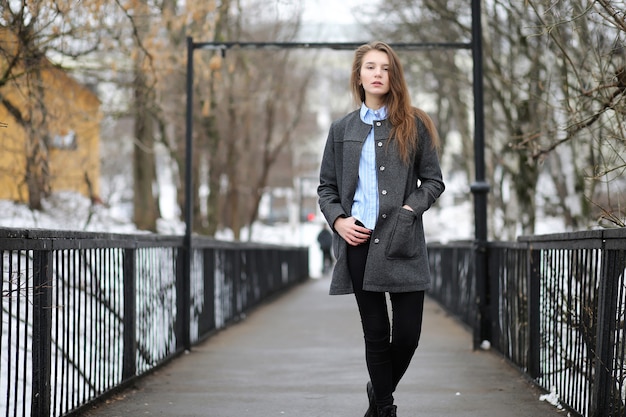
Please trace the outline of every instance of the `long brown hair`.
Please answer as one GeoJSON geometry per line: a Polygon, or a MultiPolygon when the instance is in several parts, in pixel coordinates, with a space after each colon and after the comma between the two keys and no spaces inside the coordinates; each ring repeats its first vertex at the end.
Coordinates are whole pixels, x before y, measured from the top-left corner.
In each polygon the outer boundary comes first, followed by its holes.
{"type": "Polygon", "coordinates": [[[424,111],[412,106],[409,93],[404,74],[402,65],[396,52],[386,43],[379,41],[375,41],[364,45],[356,49],[352,66],[351,83],[352,94],[357,105],[365,101],[365,91],[360,82],[360,72],[365,54],[370,51],[377,50],[386,53],[389,59],[389,80],[390,88],[384,99],[384,103],[387,109],[388,118],[392,126],[391,135],[398,143],[398,147],[401,157],[405,163],[409,162],[410,155],[420,146],[415,115],[423,122],[431,137],[431,146],[439,148],[439,137],[433,121],[424,111]]]}

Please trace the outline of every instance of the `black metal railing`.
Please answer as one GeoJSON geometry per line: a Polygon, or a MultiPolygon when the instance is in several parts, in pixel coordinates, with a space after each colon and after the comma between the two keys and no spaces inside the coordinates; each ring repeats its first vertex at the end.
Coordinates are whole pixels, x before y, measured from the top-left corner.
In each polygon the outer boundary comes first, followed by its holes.
{"type": "Polygon", "coordinates": [[[0,312],[0,409],[5,416],[60,416],[76,414],[88,404],[179,354],[185,347],[183,341],[187,333],[194,344],[239,318],[268,297],[308,277],[308,248],[254,244],[236,244],[200,238],[192,240],[189,294],[185,296],[182,276],[185,262],[183,238],[148,235],[123,235],[46,231],[31,231],[0,228],[0,265],[2,304],[0,312]]]}
{"type": "Polygon", "coordinates": [[[489,242],[488,247],[488,277],[476,277],[472,265],[474,247],[466,242],[430,246],[431,268],[434,276],[431,296],[476,331],[478,307],[473,294],[476,278],[487,281],[487,310],[491,324],[489,344],[501,353],[539,386],[556,394],[561,404],[577,415],[588,417],[610,417],[626,416],[625,400],[626,394],[626,228],[562,234],[522,237],[516,242],[489,242]]]}
{"type": "MultiPolygon", "coordinates": [[[[185,331],[193,344],[233,321],[267,297],[308,277],[308,249],[222,242],[193,238],[190,264],[190,282],[185,286],[180,278],[186,261],[182,237],[109,235],[0,229],[2,309],[0,313],[0,406],[7,416],[47,415],[56,416],[72,414],[99,397],[145,373],[184,350],[185,331]]],[[[544,236],[523,237],[514,242],[491,242],[483,249],[468,241],[429,245],[433,285],[429,295],[474,330],[485,321],[477,319],[478,311],[486,312],[489,324],[489,344],[546,391],[554,390],[562,405],[581,417],[625,417],[626,325],[626,228],[544,236]],[[488,267],[486,277],[476,277],[474,263],[476,250],[487,250],[488,267]],[[477,279],[485,280],[488,296],[483,306],[477,306],[477,279]]]]}
{"type": "Polygon", "coordinates": [[[465,241],[444,244],[429,244],[429,257],[432,280],[432,287],[429,293],[431,297],[435,299],[451,313],[465,324],[473,328],[477,326],[476,318],[477,312],[475,284],[473,243],[465,241]]]}

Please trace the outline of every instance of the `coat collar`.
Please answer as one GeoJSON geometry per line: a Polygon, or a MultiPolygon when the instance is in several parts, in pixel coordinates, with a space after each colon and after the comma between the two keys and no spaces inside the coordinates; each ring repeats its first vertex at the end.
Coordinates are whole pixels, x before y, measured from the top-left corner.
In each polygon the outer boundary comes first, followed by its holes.
{"type": "MultiPolygon", "coordinates": [[[[372,125],[366,123],[361,120],[360,111],[358,110],[350,114],[346,121],[345,139],[352,141],[358,141],[363,143],[372,128],[372,125]]],[[[386,119],[381,121],[382,125],[382,130],[376,136],[377,141],[380,137],[388,138],[391,128],[390,122],[386,119]]]]}

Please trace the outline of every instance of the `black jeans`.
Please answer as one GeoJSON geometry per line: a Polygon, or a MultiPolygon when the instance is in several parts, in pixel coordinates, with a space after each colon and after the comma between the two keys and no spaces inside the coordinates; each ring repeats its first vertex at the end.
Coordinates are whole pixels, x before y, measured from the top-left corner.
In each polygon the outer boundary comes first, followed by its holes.
{"type": "Polygon", "coordinates": [[[364,291],[362,287],[365,267],[369,245],[369,241],[365,244],[355,247],[348,245],[347,260],[361,319],[364,334],[366,363],[376,398],[377,407],[393,404],[393,393],[408,367],[418,345],[421,333],[424,301],[424,291],[399,293],[390,293],[390,298],[392,309],[392,320],[390,325],[385,293],[364,291]]]}

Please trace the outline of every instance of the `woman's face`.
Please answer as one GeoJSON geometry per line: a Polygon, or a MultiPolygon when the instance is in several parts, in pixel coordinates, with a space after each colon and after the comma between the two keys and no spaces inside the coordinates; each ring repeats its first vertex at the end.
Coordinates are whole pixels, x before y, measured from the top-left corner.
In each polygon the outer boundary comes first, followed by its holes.
{"type": "Polygon", "coordinates": [[[371,50],[364,55],[362,64],[360,70],[360,82],[365,92],[366,103],[369,97],[378,101],[389,92],[389,59],[387,53],[377,50],[371,50]]]}

